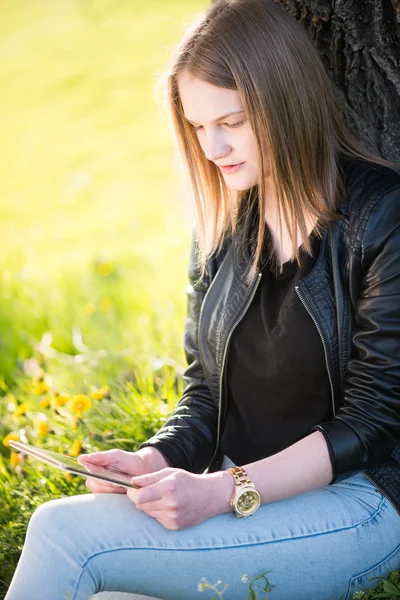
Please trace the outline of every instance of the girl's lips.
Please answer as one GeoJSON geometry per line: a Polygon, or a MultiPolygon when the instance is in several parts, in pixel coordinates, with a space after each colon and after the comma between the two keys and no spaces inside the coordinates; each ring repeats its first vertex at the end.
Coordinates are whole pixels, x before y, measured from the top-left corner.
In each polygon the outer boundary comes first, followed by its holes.
{"type": "Polygon", "coordinates": [[[229,174],[234,172],[238,170],[244,163],[237,163],[239,164],[223,166],[219,166],[220,170],[225,174],[229,174]]]}

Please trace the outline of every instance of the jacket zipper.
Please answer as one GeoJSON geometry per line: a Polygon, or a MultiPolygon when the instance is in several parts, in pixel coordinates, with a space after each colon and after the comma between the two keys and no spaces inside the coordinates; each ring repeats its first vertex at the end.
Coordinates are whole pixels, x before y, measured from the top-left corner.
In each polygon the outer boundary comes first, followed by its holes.
{"type": "Polygon", "coordinates": [[[333,384],[328,362],[328,353],[326,344],[323,336],[322,331],[318,323],[313,315],[309,309],[304,298],[301,293],[298,285],[296,285],[295,290],[300,300],[305,308],[312,319],[317,329],[321,339],[323,345],[325,358],[325,362],[329,380],[331,389],[332,405],[333,413],[334,418],[336,415],[334,397],[334,393],[333,384]]]}
{"type": "MultiPolygon", "coordinates": [[[[299,286],[295,286],[295,289],[303,305],[306,309],[308,313],[311,317],[318,331],[322,341],[324,349],[325,358],[326,366],[330,383],[332,395],[333,416],[335,417],[334,395],[331,374],[330,374],[327,356],[327,349],[323,335],[320,327],[316,320],[310,311],[300,291],[299,286]]],[[[386,499],[396,511],[396,512],[400,514],[399,511],[393,502],[375,481],[364,471],[364,475],[386,499]]]]}
{"type": "Polygon", "coordinates": [[[364,475],[386,499],[396,511],[400,516],[400,513],[399,509],[395,506],[393,502],[381,488],[364,470],[364,475]]]}
{"type": "Polygon", "coordinates": [[[213,462],[218,450],[219,445],[220,429],[222,406],[222,394],[223,376],[225,363],[229,342],[232,334],[235,328],[243,317],[251,303],[254,297],[259,285],[260,281],[262,277],[262,273],[258,271],[257,279],[255,283],[252,291],[240,315],[230,329],[225,343],[222,361],[220,378],[219,385],[218,419],[217,430],[217,436],[216,447],[212,458],[210,464],[213,462]]]}

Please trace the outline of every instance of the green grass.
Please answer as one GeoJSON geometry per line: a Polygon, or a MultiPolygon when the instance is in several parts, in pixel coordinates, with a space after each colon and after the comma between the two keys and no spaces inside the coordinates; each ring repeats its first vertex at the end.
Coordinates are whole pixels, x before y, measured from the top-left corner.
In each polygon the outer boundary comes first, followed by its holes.
{"type": "MultiPolygon", "coordinates": [[[[0,136],[2,147],[0,166],[0,235],[2,242],[0,265],[2,347],[0,369],[8,383],[17,358],[29,354],[32,343],[45,329],[50,328],[57,344],[67,345],[72,323],[80,326],[98,343],[98,322],[92,323],[82,314],[82,307],[102,293],[117,295],[114,319],[118,319],[117,341],[107,338],[108,345],[127,344],[135,355],[157,349],[150,335],[154,328],[155,314],[162,329],[157,335],[170,337],[174,352],[183,360],[178,338],[182,328],[187,254],[192,216],[189,197],[176,173],[171,139],[156,89],[157,75],[163,71],[174,44],[181,37],[182,24],[206,5],[198,1],[139,2],[92,0],[82,3],[42,0],[13,2],[3,1],[0,29],[0,136]],[[118,285],[93,285],[92,266],[95,261],[110,261],[118,267],[118,285]],[[164,320],[164,314],[179,316],[173,334],[164,320]],[[139,328],[137,322],[139,312],[143,317],[139,328]],[[136,344],[139,329],[142,341],[136,344]]],[[[108,326],[115,328],[110,316],[108,326]]]]}
{"type": "Polygon", "coordinates": [[[4,597],[22,549],[28,520],[37,506],[53,498],[88,492],[81,478],[66,479],[62,473],[27,460],[17,465],[10,462],[11,452],[1,441],[12,430],[23,440],[66,453],[77,439],[84,451],[117,447],[131,451],[158,429],[181,395],[184,359],[182,341],[186,302],[187,264],[192,219],[189,197],[178,174],[167,124],[159,103],[156,82],[185,24],[208,3],[202,0],[87,0],[83,2],[42,0],[3,0],[0,23],[0,240],[0,494],[0,598],[4,597]],[[94,402],[74,429],[71,404],[54,408],[55,392],[84,395],[101,386],[109,386],[111,395],[94,402]],[[37,397],[32,381],[33,365],[44,368],[50,391],[37,397]],[[43,419],[49,431],[40,438],[35,423],[43,419]],[[12,416],[16,407],[27,402],[28,410],[19,417],[12,416]],[[46,409],[39,403],[46,397],[54,403],[46,409]]]}
{"type": "Polygon", "coordinates": [[[182,390],[181,374],[184,363],[182,340],[186,301],[187,263],[192,220],[190,202],[176,168],[171,139],[156,84],[186,21],[205,7],[205,1],[103,1],[67,2],[4,0],[0,25],[0,144],[0,233],[2,251],[0,258],[0,434],[0,598],[5,594],[21,550],[29,518],[35,508],[48,499],[87,491],[79,477],[68,482],[62,474],[41,466],[41,478],[29,460],[14,467],[10,462],[10,449],[1,443],[8,432],[17,431],[21,439],[67,453],[75,439],[82,443],[82,452],[113,447],[133,450],[158,429],[177,401],[182,390]],[[39,401],[57,391],[77,395],[107,384],[112,396],[94,403],[74,430],[70,406],[42,409],[39,401]],[[45,369],[50,388],[48,395],[36,396],[27,367],[33,359],[45,369]],[[45,418],[49,428],[48,434],[39,438],[34,422],[45,418]],[[14,419],[14,408],[26,401],[31,406],[26,414],[14,419]]]}

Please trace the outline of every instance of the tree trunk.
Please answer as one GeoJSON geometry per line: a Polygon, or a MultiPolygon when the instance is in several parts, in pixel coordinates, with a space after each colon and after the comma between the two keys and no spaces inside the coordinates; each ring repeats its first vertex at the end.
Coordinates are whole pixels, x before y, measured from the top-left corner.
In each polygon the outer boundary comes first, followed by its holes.
{"type": "Polygon", "coordinates": [[[340,101],[347,126],[359,139],[363,140],[367,147],[379,155],[396,163],[400,163],[400,0],[273,0],[286,9],[300,21],[310,34],[334,83],[335,91],[340,101]]]}

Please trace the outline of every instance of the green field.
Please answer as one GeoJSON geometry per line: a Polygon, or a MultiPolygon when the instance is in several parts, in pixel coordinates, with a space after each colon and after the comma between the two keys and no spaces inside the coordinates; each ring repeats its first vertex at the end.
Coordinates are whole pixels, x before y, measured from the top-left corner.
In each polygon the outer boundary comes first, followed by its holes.
{"type": "MultiPolygon", "coordinates": [[[[0,245],[0,437],[2,442],[11,431],[21,440],[68,452],[76,440],[82,451],[115,447],[132,450],[158,428],[178,399],[182,388],[181,372],[185,363],[182,342],[186,303],[187,265],[192,219],[191,199],[180,174],[158,81],[186,25],[206,6],[206,1],[173,0],[152,2],[91,0],[54,2],[50,0],[2,1],[0,27],[0,245]],[[71,428],[74,417],[72,398],[83,393],[93,400],[75,428],[71,428]],[[39,395],[31,379],[41,366],[48,390],[39,395]],[[111,392],[102,401],[92,398],[93,390],[107,386],[111,392]],[[72,397],[64,406],[57,406],[55,400],[59,393],[72,397]]],[[[21,548],[29,515],[36,506],[52,497],[88,491],[80,481],[70,481],[43,468],[42,482],[27,461],[21,464],[8,446],[0,442],[0,598],[7,587],[21,548]]]]}
{"type": "Polygon", "coordinates": [[[0,166],[0,228],[1,243],[0,266],[2,351],[0,355],[0,371],[9,383],[18,358],[31,356],[32,345],[47,330],[53,335],[53,347],[71,352],[71,327],[81,328],[85,343],[92,349],[103,347],[132,349],[132,356],[144,356],[152,351],[178,354],[183,361],[180,338],[185,301],[186,265],[192,215],[189,195],[182,182],[157,81],[186,23],[206,5],[201,1],[138,2],[72,1],[20,1],[16,3],[3,2],[0,28],[0,127],[2,148],[0,166]],[[87,303],[97,304],[105,294],[113,306],[106,316],[87,317],[84,308],[87,303]],[[117,274],[99,281],[94,276],[96,263],[110,263],[117,274]],[[154,328],[159,338],[154,346],[154,328]]]}

